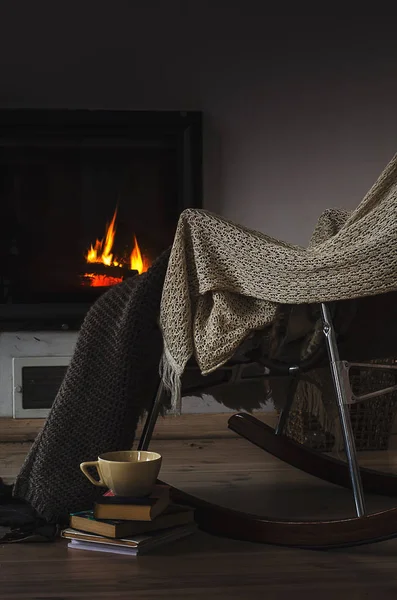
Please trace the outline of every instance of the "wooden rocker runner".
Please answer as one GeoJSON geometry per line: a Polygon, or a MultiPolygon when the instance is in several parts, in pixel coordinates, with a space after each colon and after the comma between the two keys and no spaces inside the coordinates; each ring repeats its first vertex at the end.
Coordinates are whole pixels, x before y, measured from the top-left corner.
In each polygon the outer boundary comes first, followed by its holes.
{"type": "MultiPolygon", "coordinates": [[[[287,401],[275,431],[248,413],[238,413],[229,419],[229,428],[264,450],[295,467],[329,482],[352,489],[356,514],[354,518],[314,521],[294,521],[274,519],[232,510],[205,501],[175,488],[172,493],[175,501],[196,507],[196,520],[201,528],[211,533],[236,539],[303,548],[333,548],[374,542],[397,537],[397,507],[372,514],[367,514],[364,492],[375,493],[390,496],[397,496],[397,476],[359,467],[348,406],[358,401],[368,401],[377,396],[397,390],[397,385],[356,397],[352,392],[349,379],[349,368],[353,366],[369,368],[397,370],[397,365],[380,365],[367,362],[377,356],[391,356],[393,343],[390,327],[396,320],[396,293],[391,293],[369,298],[363,298],[358,301],[359,308],[346,336],[338,335],[335,329],[333,314],[346,309],[346,302],[339,302],[329,305],[321,303],[321,310],[324,345],[311,356],[299,364],[287,364],[258,357],[257,362],[264,366],[264,377],[291,374],[291,383],[287,401]],[[347,463],[309,449],[292,441],[283,434],[293,399],[298,374],[327,363],[331,370],[346,455],[347,463]],[[370,314],[382,315],[381,320],[375,320],[375,328],[368,327],[370,314]],[[375,304],[377,312],[373,312],[375,304]]],[[[161,405],[166,397],[166,393],[161,382],[145,424],[138,448],[147,449],[149,445],[161,405]]]]}

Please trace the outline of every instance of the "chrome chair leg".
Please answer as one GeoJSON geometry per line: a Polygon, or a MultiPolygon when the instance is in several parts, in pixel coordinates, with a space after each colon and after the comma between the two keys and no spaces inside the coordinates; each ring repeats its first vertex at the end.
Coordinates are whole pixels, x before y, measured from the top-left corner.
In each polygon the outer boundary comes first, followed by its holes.
{"type": "Polygon", "coordinates": [[[326,304],[322,303],[321,309],[323,324],[323,332],[325,337],[330,364],[331,373],[335,389],[340,420],[349,469],[353,492],[357,517],[365,516],[366,512],[364,495],[360,471],[358,463],[353,431],[352,430],[349,411],[348,407],[349,383],[345,378],[343,374],[343,366],[340,360],[336,337],[329,308],[326,304]]]}
{"type": "Polygon", "coordinates": [[[164,397],[166,392],[165,391],[163,383],[160,381],[152,406],[147,416],[145,423],[138,445],[137,449],[143,451],[148,449],[153,433],[164,397]]]}

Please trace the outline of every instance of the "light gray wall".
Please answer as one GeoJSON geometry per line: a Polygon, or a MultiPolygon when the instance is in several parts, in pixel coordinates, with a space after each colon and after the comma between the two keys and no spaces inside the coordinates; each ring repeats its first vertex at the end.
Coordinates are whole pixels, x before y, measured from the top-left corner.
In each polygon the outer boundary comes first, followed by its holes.
{"type": "Polygon", "coordinates": [[[0,105],[4,107],[69,107],[155,109],[201,109],[205,114],[204,149],[205,207],[249,226],[296,243],[306,244],[320,211],[330,206],[354,207],[396,150],[397,63],[392,17],[354,17],[298,17],[265,16],[264,2],[249,0],[199,0],[86,1],[15,1],[3,4],[0,11],[0,105]]]}

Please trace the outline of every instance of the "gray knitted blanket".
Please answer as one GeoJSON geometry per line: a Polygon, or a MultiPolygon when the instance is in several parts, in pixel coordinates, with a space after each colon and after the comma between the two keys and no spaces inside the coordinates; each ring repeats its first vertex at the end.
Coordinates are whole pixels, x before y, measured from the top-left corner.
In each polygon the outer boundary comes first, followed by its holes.
{"type": "Polygon", "coordinates": [[[255,331],[261,330],[273,323],[279,305],[319,303],[379,294],[397,290],[397,154],[388,165],[357,208],[351,212],[330,209],[323,214],[314,231],[310,245],[306,248],[279,241],[259,232],[250,230],[206,211],[189,209],[183,212],[180,218],[172,248],[161,301],[160,323],[163,335],[164,347],[161,370],[165,385],[171,390],[174,403],[178,401],[180,393],[180,380],[189,359],[194,356],[202,373],[207,374],[217,369],[233,356],[240,344],[255,331]]]}
{"type": "Polygon", "coordinates": [[[100,297],[88,313],[81,328],[72,360],[44,427],[36,439],[17,477],[14,488],[14,496],[27,502],[48,521],[59,521],[67,518],[70,512],[91,508],[93,503],[104,490],[92,485],[80,471],[79,464],[86,460],[96,460],[100,453],[131,448],[139,418],[148,406],[158,385],[158,368],[162,347],[161,334],[157,323],[162,289],[169,256],[168,250],[156,262],[147,273],[116,286],[100,297]]]}

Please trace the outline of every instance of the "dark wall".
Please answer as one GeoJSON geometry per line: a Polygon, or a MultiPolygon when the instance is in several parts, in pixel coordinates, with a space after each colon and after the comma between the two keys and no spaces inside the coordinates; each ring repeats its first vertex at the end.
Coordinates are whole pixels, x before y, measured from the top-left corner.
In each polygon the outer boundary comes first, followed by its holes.
{"type": "Polygon", "coordinates": [[[221,1],[131,0],[42,1],[14,0],[0,7],[0,105],[4,107],[74,107],[152,109],[202,109],[205,114],[205,207],[252,227],[296,243],[306,243],[320,211],[330,206],[354,207],[397,149],[397,55],[393,17],[344,17],[266,16],[263,2],[248,0],[221,1]]]}

